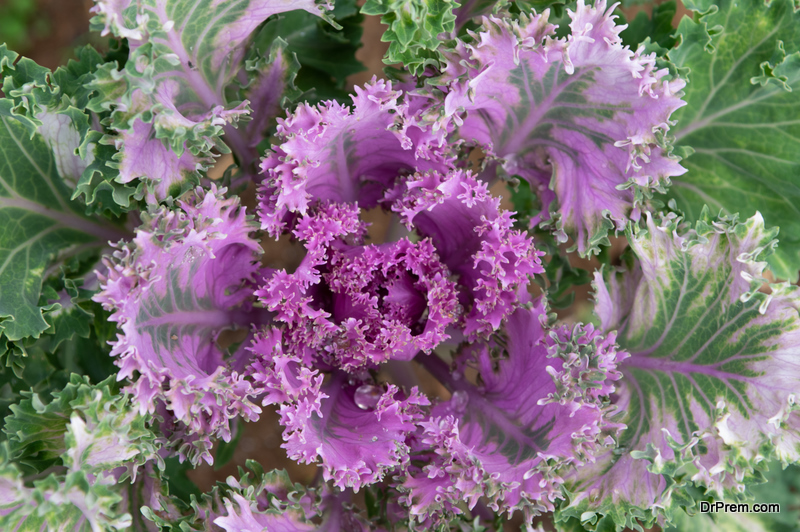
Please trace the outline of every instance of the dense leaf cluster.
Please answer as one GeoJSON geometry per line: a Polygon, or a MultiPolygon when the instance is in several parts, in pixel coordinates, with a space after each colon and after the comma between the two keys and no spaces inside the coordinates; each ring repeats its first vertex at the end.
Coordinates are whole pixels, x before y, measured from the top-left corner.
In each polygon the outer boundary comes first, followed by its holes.
{"type": "Polygon", "coordinates": [[[661,3],[629,19],[604,1],[369,0],[359,8],[354,0],[94,0],[92,29],[111,39],[108,49],[81,48],[70,62],[52,72],[0,45],[0,530],[362,531],[488,531],[519,523],[568,530],[796,530],[800,450],[800,289],[795,285],[800,269],[800,14],[792,0],[690,0],[661,3]],[[246,469],[202,494],[186,475],[192,469],[241,457],[237,442],[266,409],[275,410],[287,458],[320,468],[307,486],[248,457],[246,469]],[[379,16],[384,29],[386,76],[352,88],[347,78],[365,69],[357,57],[365,17],[379,16]],[[781,502],[784,513],[733,516],[700,514],[701,502],[781,502]],[[273,238],[299,248],[295,261],[276,254],[273,238]],[[369,223],[381,216],[387,221],[381,232],[369,223]]]}

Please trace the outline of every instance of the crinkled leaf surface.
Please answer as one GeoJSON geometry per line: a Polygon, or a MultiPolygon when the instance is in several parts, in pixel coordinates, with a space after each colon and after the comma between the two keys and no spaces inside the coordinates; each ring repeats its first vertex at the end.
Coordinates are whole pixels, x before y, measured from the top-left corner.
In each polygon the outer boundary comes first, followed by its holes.
{"type": "Polygon", "coordinates": [[[50,70],[37,64],[29,58],[20,58],[18,54],[11,50],[4,44],[0,44],[0,71],[2,75],[2,88],[4,97],[13,101],[15,112],[28,118],[32,118],[42,110],[40,101],[49,101],[53,94],[52,88],[47,79],[50,70]]]}
{"type": "MultiPolygon", "coordinates": [[[[107,342],[116,336],[116,325],[107,320],[108,315],[99,304],[87,302],[74,298],[61,308],[54,305],[44,316],[50,327],[38,338],[27,337],[13,343],[4,338],[0,342],[0,360],[5,359],[5,366],[0,373],[0,387],[4,390],[0,404],[0,419],[4,419],[10,412],[7,407],[22,400],[21,392],[31,391],[46,396],[63,388],[72,373],[88,376],[93,382],[98,383],[117,371],[109,354],[110,348],[107,342]],[[88,336],[83,335],[88,329],[88,336]]],[[[44,291],[49,292],[48,286],[54,281],[48,281],[44,291]]]]}
{"type": "Polygon", "coordinates": [[[343,385],[340,379],[333,379],[330,385],[323,388],[320,408],[315,411],[303,407],[281,406],[281,423],[285,426],[283,446],[289,457],[303,463],[322,462],[324,480],[333,480],[334,485],[341,489],[350,488],[357,490],[364,486],[380,481],[393,468],[404,468],[409,459],[405,438],[416,429],[414,422],[422,418],[421,406],[428,405],[430,401],[414,387],[407,398],[392,384],[386,391],[374,386],[374,403],[368,408],[356,402],[359,388],[343,385]]]}
{"type": "Polygon", "coordinates": [[[294,84],[299,65],[296,58],[289,50],[286,42],[278,37],[265,53],[252,49],[250,56],[246,62],[247,82],[242,84],[240,96],[251,103],[252,110],[249,121],[243,128],[248,148],[257,150],[260,144],[274,133],[275,121],[283,112],[288,103],[301,94],[294,84]]]}
{"type": "MultiPolygon", "coordinates": [[[[58,261],[44,272],[39,305],[47,310],[42,314],[48,326],[40,337],[28,337],[12,342],[5,342],[0,351],[0,361],[20,378],[23,374],[27,358],[39,349],[51,357],[44,366],[37,368],[36,373],[42,374],[63,369],[83,374],[91,374],[98,381],[107,376],[109,372],[103,374],[103,364],[96,365],[98,352],[105,358],[108,352],[103,341],[98,343],[92,329],[93,311],[100,308],[88,301],[93,293],[81,287],[88,270],[97,265],[100,247],[88,245],[87,249],[76,248],[74,254],[63,261],[58,261]],[[75,355],[80,352],[80,361],[75,355]]],[[[32,386],[38,381],[29,381],[32,386]]]]}
{"type": "Polygon", "coordinates": [[[573,500],[564,513],[585,519],[584,512],[607,514],[619,528],[632,525],[634,517],[651,524],[653,518],[669,517],[678,506],[693,506],[695,497],[703,493],[692,485],[701,486],[716,498],[732,502],[743,496],[744,485],[759,480],[762,460],[776,455],[785,463],[800,459],[800,420],[795,412],[794,397],[800,387],[800,325],[798,288],[787,284],[771,286],[771,295],[758,291],[766,263],[761,261],[774,245],[775,230],[766,230],[759,214],[739,224],[736,219],[710,219],[706,211],[694,230],[679,233],[676,220],[668,217],[657,224],[648,217],[647,227],[629,232],[629,239],[639,262],[633,270],[611,275],[605,282],[596,274],[596,309],[605,330],[619,329],[618,343],[632,355],[621,363],[623,375],[615,402],[625,414],[626,429],[619,439],[618,452],[577,473],[578,480],[572,483],[573,500]]]}
{"type": "Polygon", "coordinates": [[[690,530],[700,532],[797,532],[800,521],[800,471],[796,465],[783,469],[778,461],[771,463],[766,474],[766,483],[758,485],[751,489],[754,498],[749,503],[780,503],[780,513],[752,513],[748,514],[740,512],[733,513],[697,514],[691,516],[682,513],[677,518],[673,526],[666,528],[664,532],[681,532],[690,530]]]}
{"type": "Polygon", "coordinates": [[[63,531],[85,532],[110,531],[159,532],[158,528],[142,518],[141,511],[144,504],[152,505],[154,496],[166,489],[160,477],[149,464],[145,466],[146,472],[140,474],[135,481],[118,481],[114,474],[77,469],[62,475],[52,474],[44,479],[34,481],[32,488],[21,484],[22,479],[12,463],[6,463],[0,471],[0,480],[5,484],[0,490],[0,528],[17,532],[63,531]],[[7,504],[7,497],[12,497],[13,503],[7,504]]]}
{"type": "Polygon", "coordinates": [[[460,299],[465,308],[464,331],[467,335],[488,334],[497,329],[519,304],[517,293],[527,286],[533,274],[542,273],[541,254],[534,246],[533,241],[523,232],[512,229],[512,213],[500,208],[500,199],[489,193],[487,183],[479,180],[469,172],[457,170],[444,175],[435,172],[415,175],[402,180],[397,188],[387,193],[387,199],[401,194],[390,207],[398,213],[408,229],[416,229],[421,236],[430,237],[442,262],[457,276],[461,295],[460,299]]]}
{"type": "MultiPolygon", "coordinates": [[[[213,147],[220,152],[233,151],[244,169],[251,169],[258,155],[242,133],[232,125],[249,112],[244,102],[229,99],[225,89],[244,66],[244,43],[258,26],[271,15],[299,8],[324,17],[324,9],[312,0],[277,2],[266,0],[240,0],[224,2],[217,0],[148,0],[141,2],[100,0],[94,9],[93,27],[129,40],[130,56],[124,68],[118,71],[109,63],[98,72],[94,85],[99,94],[91,106],[94,110],[115,109],[108,124],[117,134],[107,136],[102,142],[116,146],[117,152],[107,165],[120,170],[114,181],[125,184],[139,178],[147,185],[147,200],[152,203],[186,190],[213,161],[213,147]]],[[[83,193],[90,199],[92,183],[83,181],[83,193]]]]}
{"type": "Polygon", "coordinates": [[[240,466],[238,478],[228,477],[226,483],[220,482],[209,492],[192,501],[191,508],[162,496],[142,512],[146,518],[161,527],[188,531],[223,530],[227,532],[238,532],[249,530],[284,532],[337,532],[341,530],[356,532],[365,532],[376,529],[350,504],[348,496],[325,487],[318,490],[307,488],[298,483],[292,483],[285,470],[275,470],[267,472],[254,460],[248,460],[246,464],[248,471],[240,466]],[[212,521],[216,527],[209,527],[212,521]]]}
{"type": "MultiPolygon", "coordinates": [[[[320,273],[317,264],[304,260],[293,274],[276,273],[257,294],[269,309],[276,312],[275,320],[287,323],[287,343],[295,354],[323,356],[328,363],[349,371],[377,365],[389,360],[410,360],[421,351],[428,352],[450,337],[445,332],[448,326],[456,323],[460,312],[455,283],[447,279],[451,272],[438,260],[434,246],[427,239],[413,244],[406,239],[377,246],[344,246],[337,242],[339,249],[319,249],[329,256],[328,272],[320,273]],[[303,288],[304,304],[298,308],[296,299],[288,296],[291,286],[302,287],[304,279],[317,279],[303,288]]],[[[314,260],[317,249],[305,256],[314,260]]]]}
{"type": "MultiPolygon", "coordinates": [[[[79,290],[75,285],[74,281],[67,280],[64,287],[58,290],[52,285],[62,284],[61,282],[51,281],[43,288],[43,297],[48,301],[56,303],[58,306],[53,305],[53,310],[44,315],[50,326],[46,332],[52,334],[51,338],[43,337],[48,339],[48,351],[55,351],[62,342],[70,340],[76,336],[87,339],[91,333],[91,324],[93,320],[93,314],[84,308],[92,294],[91,290],[79,290]]],[[[90,265],[96,265],[97,257],[92,253],[90,260],[90,265]]]]}
{"type": "MultiPolygon", "coordinates": [[[[51,397],[43,397],[38,394],[29,392],[23,394],[26,398],[9,408],[13,414],[6,419],[3,430],[7,435],[10,455],[13,460],[40,472],[55,463],[60,462],[60,458],[65,449],[64,437],[72,410],[71,403],[79,399],[79,394],[85,401],[91,388],[84,382],[74,379],[61,390],[53,393],[51,397]]],[[[105,383],[106,386],[114,384],[113,380],[105,383]]]]}
{"type": "Polygon", "coordinates": [[[668,80],[665,69],[656,69],[654,55],[624,48],[618,33],[622,30],[603,0],[591,7],[581,1],[570,15],[570,36],[557,38],[556,27],[548,22],[549,12],[520,17],[518,21],[485,16],[482,31],[468,44],[457,41],[451,50],[443,52],[447,59],[444,74],[436,83],[448,87],[442,111],[460,126],[456,135],[468,143],[481,145],[507,175],[525,178],[540,197],[545,209],[536,222],[553,218],[562,242],[571,234],[580,253],[597,252],[599,243],[607,243],[606,234],[611,228],[623,229],[626,217],[639,217],[639,204],[651,188],[659,189],[670,177],[684,172],[665,137],[671,113],[683,104],[678,94],[684,83],[679,79],[668,80]]]}
{"type": "Polygon", "coordinates": [[[330,101],[314,106],[303,104],[284,120],[279,120],[278,139],[282,142],[262,160],[261,168],[266,177],[262,183],[259,211],[263,228],[276,237],[286,228],[287,215],[292,212],[306,214],[308,208],[319,201],[356,202],[361,209],[373,208],[398,176],[411,172],[446,168],[440,145],[441,136],[408,124],[408,103],[403,101],[401,90],[394,89],[392,83],[374,78],[363,87],[355,87],[352,108],[330,101]]]}
{"type": "Polygon", "coordinates": [[[438,56],[436,52],[440,44],[439,34],[443,33],[450,34],[455,28],[456,16],[453,11],[458,4],[452,0],[367,0],[362,9],[363,14],[374,15],[382,15],[381,23],[388,26],[381,40],[391,44],[383,61],[388,64],[401,63],[414,75],[422,74],[428,65],[438,66],[438,56]]]}
{"type": "Polygon", "coordinates": [[[353,376],[337,370],[323,387],[323,377],[319,370],[308,367],[291,351],[285,350],[280,329],[273,328],[257,336],[251,350],[257,358],[250,368],[256,383],[260,383],[264,405],[280,404],[281,423],[284,427],[284,446],[290,458],[305,463],[321,462],[325,480],[332,480],[339,489],[352,488],[356,490],[379,481],[392,469],[408,464],[408,447],[405,442],[406,437],[416,429],[415,422],[422,417],[422,408],[430,403],[414,386],[407,395],[393,384],[384,388],[371,383],[358,382],[353,376]]]}
{"type": "Polygon", "coordinates": [[[411,515],[425,517],[464,502],[472,509],[480,497],[485,496],[491,506],[509,514],[522,510],[528,522],[540,512],[552,510],[554,501],[563,497],[560,487],[564,471],[576,467],[614,441],[606,436],[621,428],[608,421],[606,405],[598,397],[614,391],[612,380],[620,377],[615,370],[618,356],[612,337],[604,338],[591,326],[553,331],[546,327],[546,308],[541,302],[531,308],[520,308],[511,314],[499,344],[471,345],[462,355],[471,358],[480,375],[480,388],[460,376],[457,380],[449,378],[447,365],[434,354],[419,361],[454,391],[451,399],[434,407],[429,419],[419,424],[423,431],[421,450],[427,448],[433,457],[418,473],[409,475],[401,489],[408,492],[407,501],[411,515]]]}
{"type": "Polygon", "coordinates": [[[78,203],[70,201],[70,190],[59,170],[65,168],[66,162],[60,162],[58,153],[67,154],[76,148],[77,144],[50,142],[58,151],[55,155],[43,135],[37,133],[32,136],[24,118],[12,114],[10,100],[0,100],[0,223],[3,229],[0,241],[0,314],[4,319],[0,324],[0,328],[11,341],[30,336],[38,337],[48,326],[42,313],[50,307],[39,305],[43,278],[66,257],[91,247],[101,247],[127,236],[125,231],[117,229],[106,221],[102,223],[86,217],[78,203]]]}
{"type": "Polygon", "coordinates": [[[768,225],[779,225],[781,245],[769,262],[779,277],[796,280],[800,261],[800,111],[800,15],[795,11],[791,0],[776,0],[766,4],[760,0],[710,2],[703,0],[687,2],[688,7],[704,14],[696,22],[684,17],[679,26],[680,46],[669,52],[669,57],[678,67],[690,69],[684,99],[688,104],[673,116],[678,122],[674,129],[678,146],[690,146],[695,152],[683,162],[689,172],[673,180],[670,194],[691,219],[696,219],[705,204],[715,211],[721,210],[750,217],[757,210],[763,214],[768,225]]]}
{"type": "MultiPolygon", "coordinates": [[[[131,512],[138,512],[138,507],[130,503],[132,495],[139,491],[136,485],[125,480],[146,462],[152,460],[161,461],[153,444],[155,436],[146,426],[147,418],[139,413],[125,395],[118,395],[113,376],[98,385],[91,385],[87,378],[72,374],[69,382],[61,392],[55,393],[50,405],[42,405],[39,395],[31,395],[31,401],[21,404],[8,424],[9,440],[0,447],[0,527],[4,530],[74,530],[79,531],[128,530],[132,522],[131,512]],[[59,467],[46,476],[26,478],[12,461],[20,457],[19,451],[32,451],[31,446],[49,447],[50,452],[60,450],[59,467]],[[45,441],[36,442],[39,436],[45,441]]],[[[146,472],[138,477],[140,485],[152,472],[152,466],[145,466],[146,472]]],[[[156,493],[156,487],[150,478],[148,493],[156,493]]]]}
{"type": "Polygon", "coordinates": [[[80,463],[84,466],[97,469],[114,468],[143,452],[149,456],[155,452],[145,441],[155,438],[144,425],[146,420],[130,402],[127,397],[118,393],[118,387],[113,376],[96,385],[92,385],[87,377],[72,374],[68,383],[62,390],[51,393],[52,397],[43,397],[35,393],[26,393],[26,399],[11,407],[13,414],[6,421],[4,431],[8,437],[8,448],[12,458],[37,472],[45,471],[50,465],[64,461],[65,465],[80,463]]]}
{"type": "Polygon", "coordinates": [[[251,307],[253,277],[258,267],[259,244],[248,236],[254,227],[236,198],[227,199],[213,186],[209,191],[199,188],[181,198],[180,209],[151,209],[133,241],[124,245],[110,258],[104,259],[108,272],[100,276],[102,290],[93,298],[113,313],[109,319],[117,323],[121,331],[111,354],[119,357],[120,378],[140,375],[130,387],[140,410],[154,412],[158,400],[166,405],[175,417],[201,438],[213,433],[230,440],[229,419],[241,413],[254,420],[260,410],[248,401],[253,391],[246,377],[247,354],[235,344],[230,353],[217,342],[221,331],[261,323],[265,316],[251,307]]]}
{"type": "Polygon", "coordinates": [[[59,171],[72,188],[80,184],[73,194],[73,199],[82,194],[86,195],[85,201],[93,212],[109,213],[116,216],[131,208],[131,196],[137,193],[137,187],[114,182],[119,172],[108,166],[116,152],[113,146],[97,144],[103,136],[98,120],[91,120],[86,106],[93,106],[95,111],[102,112],[102,107],[94,107],[94,101],[119,98],[124,92],[124,85],[110,77],[103,82],[97,80],[97,71],[102,68],[106,73],[117,64],[123,64],[128,52],[127,44],[121,46],[117,41],[105,58],[89,45],[76,51],[76,58],[52,72],[27,58],[21,57],[0,45],[0,55],[4,56],[1,62],[3,77],[3,92],[13,103],[14,113],[31,119],[31,126],[37,126],[53,150],[59,171]],[[120,58],[120,49],[124,49],[124,56],[120,58]],[[72,145],[75,138],[79,139],[77,145],[72,145]],[[72,154],[76,147],[80,155],[72,154]],[[67,140],[71,146],[67,149],[67,140]]]}
{"type": "MultiPolygon", "coordinates": [[[[286,50],[288,54],[295,54],[300,67],[295,82],[298,88],[304,92],[302,99],[314,103],[321,100],[336,99],[349,103],[344,87],[347,76],[363,71],[365,68],[355,56],[356,50],[361,47],[362,24],[363,18],[353,0],[342,0],[337,2],[332,14],[342,29],[336,29],[318,17],[303,11],[294,11],[282,14],[269,20],[259,31],[254,40],[254,46],[262,55],[270,47],[276,38],[282,38],[287,42],[286,50]]],[[[256,105],[251,101],[254,112],[258,112],[256,105]]]]}

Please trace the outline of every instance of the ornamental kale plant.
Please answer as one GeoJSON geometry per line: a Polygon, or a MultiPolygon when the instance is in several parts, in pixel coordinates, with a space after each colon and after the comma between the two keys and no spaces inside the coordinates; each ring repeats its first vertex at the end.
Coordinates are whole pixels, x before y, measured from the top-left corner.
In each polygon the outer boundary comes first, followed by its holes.
{"type": "Polygon", "coordinates": [[[678,6],[668,1],[629,21],[604,0],[463,1],[439,0],[335,0],[94,0],[92,29],[111,40],[103,51],[84,46],[68,64],[52,71],[0,46],[0,359],[0,530],[351,531],[625,530],[797,530],[800,515],[788,495],[799,486],[791,466],[800,460],[800,288],[800,108],[800,14],[793,0],[684,0],[679,24],[671,25],[678,6]],[[240,435],[275,410],[286,459],[318,467],[315,479],[300,484],[283,470],[264,470],[275,458],[251,453],[246,468],[202,495],[188,479],[193,470],[230,461],[240,435]],[[364,68],[356,57],[364,15],[382,16],[386,74],[351,89],[346,78],[364,68]],[[701,501],[785,501],[782,515],[718,516],[699,513],[701,501]],[[294,246],[297,261],[280,256],[274,241],[294,246]]]}

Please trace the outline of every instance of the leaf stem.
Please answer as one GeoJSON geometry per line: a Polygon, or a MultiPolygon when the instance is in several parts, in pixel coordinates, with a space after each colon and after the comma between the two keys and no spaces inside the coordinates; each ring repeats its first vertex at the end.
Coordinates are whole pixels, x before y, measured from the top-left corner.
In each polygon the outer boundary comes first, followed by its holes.
{"type": "Polygon", "coordinates": [[[410,362],[405,362],[394,360],[390,360],[385,363],[386,369],[391,376],[394,382],[407,390],[411,389],[414,387],[421,388],[421,384],[410,362]]]}
{"type": "Polygon", "coordinates": [[[421,352],[413,359],[418,362],[435,378],[451,392],[461,388],[460,383],[453,380],[450,370],[446,362],[445,362],[434,353],[426,355],[421,352]]]}

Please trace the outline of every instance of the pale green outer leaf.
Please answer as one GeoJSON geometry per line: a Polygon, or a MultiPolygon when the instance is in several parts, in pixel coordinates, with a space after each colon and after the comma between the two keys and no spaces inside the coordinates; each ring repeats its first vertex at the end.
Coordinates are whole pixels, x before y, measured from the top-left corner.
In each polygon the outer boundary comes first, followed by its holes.
{"type": "Polygon", "coordinates": [[[741,512],[729,513],[698,513],[692,516],[685,513],[677,515],[673,526],[666,528],[666,532],[797,532],[800,528],[800,467],[793,465],[783,470],[779,462],[772,462],[766,475],[766,482],[752,488],[753,498],[748,504],[778,504],[780,508],[779,513],[770,508],[770,513],[764,513],[762,507],[759,513],[745,513],[741,512]]]}
{"type": "Polygon", "coordinates": [[[131,513],[138,511],[143,498],[140,489],[143,485],[153,498],[157,494],[160,482],[153,482],[153,463],[164,466],[155,444],[156,435],[148,429],[149,416],[140,414],[128,396],[117,394],[114,376],[96,385],[91,385],[88,378],[73,374],[68,385],[45,407],[35,394],[24,407],[15,409],[12,426],[17,432],[9,435],[11,440],[0,445],[0,530],[31,531],[51,530],[76,531],[129,530],[133,520],[131,513]],[[64,467],[39,480],[25,480],[13,461],[20,436],[33,437],[37,434],[54,442],[53,448],[62,450],[60,460],[64,467]],[[128,481],[129,477],[138,478],[138,483],[128,481]]]}
{"type": "Polygon", "coordinates": [[[16,463],[31,467],[39,473],[60,460],[60,456],[65,450],[64,437],[71,410],[69,403],[76,398],[78,391],[77,386],[67,385],[64,389],[43,401],[39,394],[28,392],[22,392],[24,399],[10,406],[11,414],[6,418],[3,430],[7,435],[10,458],[16,463]]]}
{"type": "Polygon", "coordinates": [[[436,52],[442,41],[438,36],[442,34],[452,35],[455,29],[456,17],[454,10],[459,4],[451,0],[367,0],[363,6],[361,12],[368,15],[382,15],[381,23],[388,26],[380,40],[391,43],[384,58],[384,63],[391,64],[402,63],[406,70],[415,75],[421,75],[428,66],[438,67],[438,56],[436,52]]]}
{"type": "Polygon", "coordinates": [[[597,311],[605,331],[618,330],[617,343],[632,354],[620,364],[623,374],[614,403],[620,408],[626,428],[615,452],[578,471],[569,488],[575,494],[563,515],[585,519],[597,513],[611,516],[618,529],[632,525],[635,517],[646,523],[670,517],[679,507],[692,507],[705,489],[717,499],[734,502],[745,494],[745,486],[759,480],[764,461],[774,455],[787,464],[800,460],[800,423],[794,401],[800,389],[800,288],[785,283],[772,285],[770,294],[759,291],[766,258],[774,246],[776,230],[767,230],[759,213],[740,224],[736,217],[712,219],[704,209],[695,229],[686,231],[673,213],[657,223],[647,214],[645,227],[631,227],[627,235],[638,261],[632,271],[612,273],[605,281],[599,272],[595,279],[597,311]]]}
{"type": "Polygon", "coordinates": [[[23,392],[26,398],[10,408],[13,414],[6,419],[4,430],[8,437],[8,450],[13,461],[32,465],[37,473],[56,463],[93,472],[113,469],[122,465],[141,464],[155,456],[156,452],[152,444],[154,436],[145,426],[148,418],[138,412],[138,406],[132,404],[130,398],[117,392],[116,377],[112,375],[97,385],[92,385],[87,377],[72,373],[68,384],[60,391],[52,393],[52,397],[42,397],[37,393],[23,392]]]}
{"type": "Polygon", "coordinates": [[[70,201],[70,191],[57,170],[60,164],[42,135],[37,133],[32,137],[20,118],[12,114],[10,101],[3,99],[0,103],[0,229],[0,319],[0,329],[11,341],[30,336],[38,337],[48,326],[42,314],[48,305],[40,306],[40,293],[46,270],[65,257],[92,247],[105,246],[108,241],[125,238],[128,234],[108,223],[100,223],[84,216],[78,203],[70,201]]]}
{"type": "Polygon", "coordinates": [[[687,17],[679,24],[680,47],[669,52],[669,57],[678,67],[688,69],[689,82],[683,98],[688,104],[672,116],[679,122],[672,130],[679,146],[690,146],[696,152],[681,162],[690,172],[674,179],[670,194],[691,219],[695,220],[706,203],[715,213],[721,209],[747,217],[759,210],[769,226],[780,226],[781,246],[769,262],[779,277],[796,280],[800,262],[800,52],[800,14],[794,11],[792,0],[774,0],[767,5],[763,0],[693,0],[686,2],[687,7],[705,13],[696,22],[687,17]]]}

